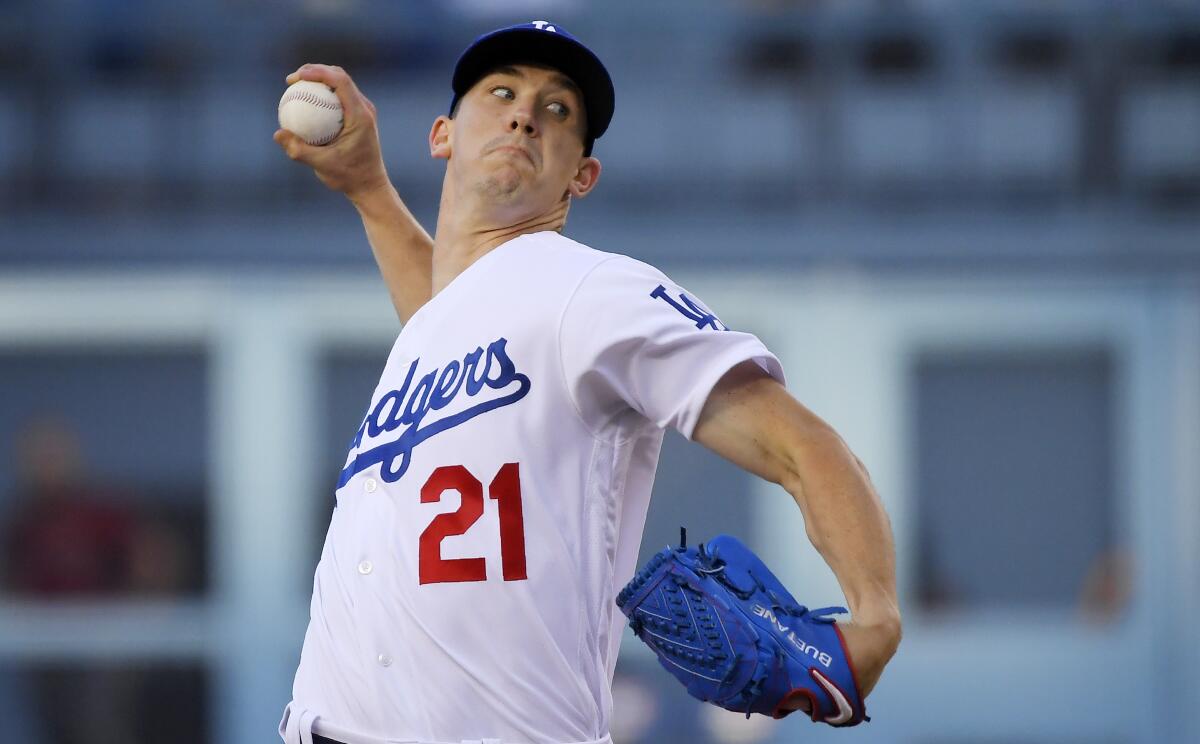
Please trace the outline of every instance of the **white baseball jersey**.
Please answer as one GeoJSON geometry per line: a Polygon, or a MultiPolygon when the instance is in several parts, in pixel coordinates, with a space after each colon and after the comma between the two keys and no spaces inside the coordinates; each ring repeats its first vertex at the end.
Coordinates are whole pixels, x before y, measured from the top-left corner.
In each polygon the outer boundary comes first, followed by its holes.
{"type": "Polygon", "coordinates": [[[314,585],[310,620],[290,702],[279,729],[287,744],[299,744],[308,730],[352,744],[380,741],[458,742],[465,740],[542,744],[608,741],[611,681],[624,620],[613,598],[633,574],[664,430],[669,425],[690,437],[709,392],[726,371],[744,360],[755,360],[780,381],[783,376],[778,361],[754,335],[728,330],[708,309],[653,267],[625,256],[596,251],[551,231],[516,237],[482,256],[414,314],[399,335],[347,457],[314,585]]]}

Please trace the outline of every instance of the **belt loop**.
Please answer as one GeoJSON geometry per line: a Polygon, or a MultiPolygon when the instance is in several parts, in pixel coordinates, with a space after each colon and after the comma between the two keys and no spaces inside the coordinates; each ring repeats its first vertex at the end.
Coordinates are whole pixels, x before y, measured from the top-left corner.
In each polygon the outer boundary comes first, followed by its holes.
{"type": "Polygon", "coordinates": [[[312,728],[317,716],[307,709],[293,710],[294,701],[286,708],[284,720],[281,724],[286,744],[312,744],[312,728]]]}
{"type": "Polygon", "coordinates": [[[313,739],[312,728],[318,716],[314,715],[310,711],[306,710],[302,712],[299,730],[300,736],[301,744],[313,744],[313,739]]]}

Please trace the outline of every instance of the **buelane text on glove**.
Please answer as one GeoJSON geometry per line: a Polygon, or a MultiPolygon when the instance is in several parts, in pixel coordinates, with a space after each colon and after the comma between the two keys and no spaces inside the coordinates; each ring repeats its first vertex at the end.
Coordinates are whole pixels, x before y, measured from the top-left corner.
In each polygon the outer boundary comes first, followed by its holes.
{"type": "Polygon", "coordinates": [[[803,654],[811,656],[828,669],[832,664],[832,657],[826,653],[796,637],[794,632],[788,627],[783,625],[771,610],[757,604],[752,607],[755,614],[768,620],[774,624],[781,634],[785,637],[803,654]]]}

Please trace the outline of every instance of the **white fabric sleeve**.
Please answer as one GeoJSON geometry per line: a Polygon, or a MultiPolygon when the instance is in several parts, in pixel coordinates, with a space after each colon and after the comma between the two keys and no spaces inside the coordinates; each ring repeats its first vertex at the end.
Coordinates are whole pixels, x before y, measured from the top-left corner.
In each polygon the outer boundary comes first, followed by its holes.
{"type": "Polygon", "coordinates": [[[728,370],[745,360],[753,360],[782,384],[785,378],[779,361],[754,334],[730,330],[696,296],[677,285],[654,267],[622,255],[602,261],[584,278],[564,309],[559,328],[559,347],[565,384],[580,416],[595,433],[631,408],[662,429],[671,426],[690,439],[703,407],[713,387],[728,370]]]}

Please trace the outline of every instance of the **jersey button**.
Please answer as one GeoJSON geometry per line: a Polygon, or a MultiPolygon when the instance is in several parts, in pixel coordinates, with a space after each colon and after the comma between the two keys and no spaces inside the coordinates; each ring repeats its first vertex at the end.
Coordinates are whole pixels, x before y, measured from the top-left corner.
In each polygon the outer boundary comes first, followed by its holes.
{"type": "Polygon", "coordinates": [[[378,482],[373,478],[367,478],[364,484],[364,490],[368,493],[373,493],[377,490],[378,486],[378,482]]]}
{"type": "Polygon", "coordinates": [[[367,575],[371,573],[373,569],[373,565],[371,561],[365,560],[358,564],[357,568],[359,573],[363,575],[367,575]]]}
{"type": "Polygon", "coordinates": [[[383,654],[379,654],[377,658],[377,662],[383,667],[389,667],[392,663],[392,659],[389,655],[383,654]]]}

